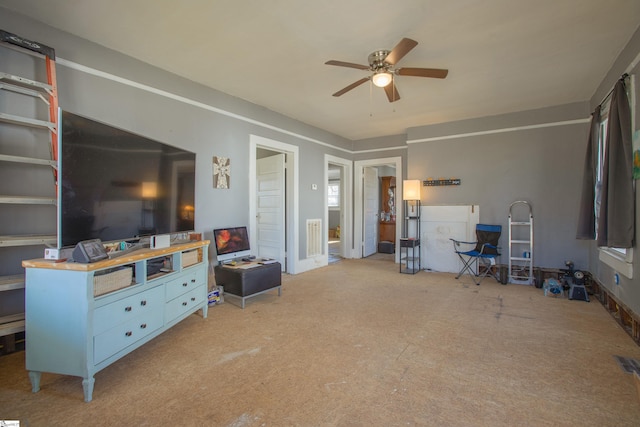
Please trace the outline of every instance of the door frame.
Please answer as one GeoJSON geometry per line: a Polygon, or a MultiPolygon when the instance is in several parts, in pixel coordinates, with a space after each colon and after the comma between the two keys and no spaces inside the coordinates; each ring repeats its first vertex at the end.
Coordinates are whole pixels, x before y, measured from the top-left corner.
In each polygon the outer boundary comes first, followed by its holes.
{"type": "MultiPolygon", "coordinates": [[[[364,213],[363,202],[363,189],[364,167],[375,166],[394,165],[396,172],[396,194],[402,195],[402,181],[404,176],[402,166],[402,157],[396,157],[382,158],[354,161],[354,223],[353,228],[354,241],[353,258],[362,258],[364,241],[363,230],[363,217],[364,213]]],[[[401,235],[402,228],[403,208],[403,203],[396,203],[396,223],[395,262],[399,264],[399,249],[398,242],[401,235]]]]}
{"type": "Polygon", "coordinates": [[[299,271],[299,243],[298,235],[299,213],[298,187],[299,167],[299,148],[296,146],[256,135],[250,133],[249,156],[249,227],[251,245],[255,245],[257,225],[256,214],[257,210],[255,197],[256,187],[257,148],[262,148],[285,154],[285,185],[284,210],[287,219],[285,223],[285,241],[286,273],[295,274],[299,271]]]}
{"type": "MultiPolygon", "coordinates": [[[[340,241],[342,258],[353,258],[353,214],[352,216],[353,208],[353,161],[327,154],[325,154],[324,163],[324,169],[325,173],[324,178],[324,224],[329,224],[328,213],[328,180],[329,163],[341,167],[341,189],[340,200],[341,206],[340,215],[341,237],[340,241]]],[[[327,235],[323,235],[325,244],[324,253],[328,255],[328,227],[324,227],[327,235]]]]}

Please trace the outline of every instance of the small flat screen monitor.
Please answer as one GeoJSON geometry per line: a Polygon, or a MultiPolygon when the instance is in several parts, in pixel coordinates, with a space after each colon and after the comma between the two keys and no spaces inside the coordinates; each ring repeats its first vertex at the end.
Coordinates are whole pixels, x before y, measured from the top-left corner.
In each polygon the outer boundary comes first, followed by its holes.
{"type": "Polygon", "coordinates": [[[217,255],[217,261],[222,262],[229,261],[238,258],[246,257],[251,255],[249,239],[247,229],[244,225],[239,227],[234,227],[215,229],[214,232],[214,238],[217,255]]]}

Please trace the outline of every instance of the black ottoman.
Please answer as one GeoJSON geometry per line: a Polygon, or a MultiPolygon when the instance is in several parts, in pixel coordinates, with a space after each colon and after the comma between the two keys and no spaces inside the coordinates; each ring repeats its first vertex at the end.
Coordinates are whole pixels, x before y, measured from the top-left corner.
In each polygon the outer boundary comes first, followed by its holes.
{"type": "Polygon", "coordinates": [[[228,265],[219,265],[215,267],[216,284],[224,287],[224,295],[241,298],[241,307],[245,308],[245,300],[251,297],[276,289],[278,290],[278,295],[281,296],[281,264],[277,262],[269,264],[261,264],[253,262],[249,264],[243,264],[234,266],[228,265]]]}

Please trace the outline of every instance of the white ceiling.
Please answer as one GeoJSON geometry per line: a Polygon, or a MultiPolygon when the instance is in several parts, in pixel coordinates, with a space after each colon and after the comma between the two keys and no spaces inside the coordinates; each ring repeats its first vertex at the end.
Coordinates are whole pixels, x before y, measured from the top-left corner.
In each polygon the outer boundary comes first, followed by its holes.
{"type": "Polygon", "coordinates": [[[406,128],[589,100],[599,84],[640,23],[640,0],[395,0],[325,0],[319,1],[279,0],[0,0],[0,5],[171,72],[352,140],[405,133],[406,128]],[[443,80],[398,75],[396,82],[401,99],[389,104],[383,90],[364,84],[338,98],[330,95],[368,74],[361,70],[324,65],[330,59],[367,65],[367,55],[378,49],[391,49],[405,36],[420,43],[399,62],[400,67],[448,68],[449,76],[443,80]]]}

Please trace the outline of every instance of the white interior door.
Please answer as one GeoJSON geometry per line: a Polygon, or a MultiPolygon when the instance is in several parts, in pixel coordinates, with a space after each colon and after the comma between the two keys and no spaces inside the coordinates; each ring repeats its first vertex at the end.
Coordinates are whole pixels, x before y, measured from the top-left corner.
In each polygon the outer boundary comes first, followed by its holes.
{"type": "Polygon", "coordinates": [[[422,233],[421,240],[421,266],[432,271],[457,273],[461,270],[462,264],[458,256],[454,251],[454,247],[451,238],[461,241],[476,241],[475,228],[479,220],[479,205],[461,205],[457,206],[423,206],[421,212],[421,229],[422,233]]]}
{"type": "Polygon", "coordinates": [[[364,167],[364,179],[363,200],[364,210],[363,231],[364,235],[363,252],[364,257],[369,256],[377,252],[378,223],[379,195],[378,170],[373,167],[364,167]]]}
{"type": "Polygon", "coordinates": [[[276,155],[256,160],[256,221],[257,229],[256,238],[257,246],[255,254],[259,257],[277,259],[285,269],[285,154],[281,153],[276,155]]]}

